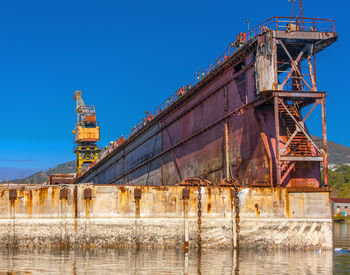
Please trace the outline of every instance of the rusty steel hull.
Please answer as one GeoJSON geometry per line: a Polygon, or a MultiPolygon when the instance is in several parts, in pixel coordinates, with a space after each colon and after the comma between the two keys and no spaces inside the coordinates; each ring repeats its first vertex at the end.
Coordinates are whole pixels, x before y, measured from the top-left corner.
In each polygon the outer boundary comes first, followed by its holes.
{"type": "MultiPolygon", "coordinates": [[[[286,60],[287,56],[296,59],[304,44],[311,43],[315,54],[335,41],[337,37],[336,33],[307,33],[303,32],[289,33],[282,31],[269,31],[253,38],[226,60],[168,108],[154,118],[117,148],[76,179],[76,183],[91,182],[95,184],[162,185],[175,185],[183,182],[187,179],[196,177],[217,186],[226,179],[233,179],[241,186],[321,187],[320,164],[326,165],[326,143],[323,143],[322,154],[318,154],[317,148],[307,139],[308,133],[301,115],[301,108],[314,103],[322,103],[324,108],[325,93],[314,91],[286,91],[278,79],[279,73],[275,67],[280,58],[286,60]],[[302,107],[296,111],[289,106],[282,107],[290,101],[296,102],[302,107]],[[284,124],[287,120],[297,124],[292,127],[284,124]],[[291,130],[298,132],[291,138],[291,130]],[[300,138],[297,145],[294,137],[300,138]]],[[[306,59],[302,52],[297,61],[306,59]]],[[[291,86],[296,88],[294,79],[291,86]]],[[[278,66],[288,69],[288,65],[278,66]]],[[[323,119],[325,132],[325,116],[323,119]]]]}

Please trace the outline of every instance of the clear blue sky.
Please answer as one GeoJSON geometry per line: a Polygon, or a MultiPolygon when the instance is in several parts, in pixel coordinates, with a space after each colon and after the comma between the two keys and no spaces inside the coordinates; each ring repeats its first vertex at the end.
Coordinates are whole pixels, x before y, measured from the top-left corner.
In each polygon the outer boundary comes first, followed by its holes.
{"type": "MultiPolygon", "coordinates": [[[[98,119],[101,125],[101,147],[122,134],[128,135],[131,127],[143,117],[145,111],[153,109],[179,87],[192,81],[198,68],[207,68],[208,64],[222,53],[238,32],[246,30],[245,18],[250,19],[251,27],[274,15],[290,15],[290,3],[286,0],[257,1],[187,1],[104,1],[72,1],[15,1],[5,0],[0,2],[0,82],[1,104],[0,167],[33,168],[44,169],[75,158],[72,152],[73,142],[72,130],[75,122],[75,103],[72,99],[74,90],[81,89],[86,103],[95,105],[98,119]]],[[[348,13],[349,4],[344,1],[341,6],[328,1],[304,0],[304,16],[335,19],[339,41],[319,55],[317,62],[318,83],[319,89],[328,91],[327,108],[328,136],[330,140],[349,146],[349,101],[348,75],[350,59],[347,49],[350,43],[348,13]]],[[[311,132],[319,134],[320,120],[317,116],[308,121],[311,132]]]]}

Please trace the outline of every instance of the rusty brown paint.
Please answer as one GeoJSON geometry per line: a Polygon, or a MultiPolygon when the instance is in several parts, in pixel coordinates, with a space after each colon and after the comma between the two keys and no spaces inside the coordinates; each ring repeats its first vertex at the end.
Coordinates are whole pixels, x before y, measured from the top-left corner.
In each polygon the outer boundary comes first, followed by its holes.
{"type": "Polygon", "coordinates": [[[239,198],[238,194],[239,190],[236,188],[230,188],[231,210],[231,218],[235,220],[234,224],[232,221],[232,247],[233,247],[238,250],[239,246],[239,241],[240,223],[240,219],[239,198]],[[235,228],[234,226],[235,223],[235,228]]]}
{"type": "Polygon", "coordinates": [[[78,210],[78,186],[75,186],[73,193],[73,204],[72,202],[73,206],[74,220],[74,229],[76,233],[77,231],[77,226],[78,210]]]}
{"type": "Polygon", "coordinates": [[[174,207],[174,209],[176,209],[177,201],[176,197],[172,199],[172,203],[174,207]]]}
{"type": "Polygon", "coordinates": [[[141,188],[135,188],[134,191],[134,199],[141,199],[142,193],[142,192],[141,188]]]}
{"type": "Polygon", "coordinates": [[[39,191],[39,205],[41,206],[45,203],[47,196],[48,192],[48,188],[40,188],[39,191]]]}
{"type": "Polygon", "coordinates": [[[236,193],[234,188],[230,188],[230,204],[231,210],[232,226],[231,230],[232,234],[232,239],[231,237],[232,243],[232,247],[235,247],[234,240],[234,236],[236,229],[235,231],[234,222],[234,208],[236,193]]]}
{"type": "Polygon", "coordinates": [[[16,200],[17,198],[17,190],[15,189],[9,189],[9,199],[12,200],[16,200]]]}
{"type": "Polygon", "coordinates": [[[14,218],[15,210],[15,205],[16,199],[12,198],[10,200],[10,217],[13,218],[14,218]]]}
{"type": "MultiPolygon", "coordinates": [[[[60,189],[60,199],[68,200],[66,199],[68,199],[68,195],[69,191],[68,193],[68,188],[62,188],[64,189],[60,189]]],[[[54,192],[53,190],[52,195],[53,199],[55,199],[54,192]]]]}
{"type": "Polygon", "coordinates": [[[276,188],[277,193],[278,195],[279,203],[281,206],[282,200],[282,188],[276,188]]]}
{"type": "Polygon", "coordinates": [[[92,197],[92,189],[90,188],[85,188],[84,191],[84,199],[91,199],[92,197]]]}
{"type": "Polygon", "coordinates": [[[59,189],[55,187],[52,187],[51,190],[51,199],[52,207],[57,207],[58,205],[58,195],[59,189]]]}
{"type": "Polygon", "coordinates": [[[298,193],[315,192],[331,192],[332,190],[328,187],[319,188],[315,187],[290,187],[286,188],[287,192],[291,193],[295,192],[298,193]]]}
{"type": "Polygon", "coordinates": [[[211,212],[212,204],[212,191],[211,187],[208,187],[207,190],[207,213],[209,214],[211,212]]]}
{"type": "Polygon", "coordinates": [[[140,218],[140,200],[139,198],[135,198],[135,207],[136,205],[135,209],[136,207],[135,212],[135,216],[136,218],[140,218]]]}
{"type": "Polygon", "coordinates": [[[124,212],[125,214],[127,205],[128,199],[128,192],[125,187],[121,186],[117,188],[120,190],[120,210],[123,214],[124,212]]]}
{"type": "Polygon", "coordinates": [[[33,199],[32,190],[29,190],[29,191],[25,193],[25,197],[26,201],[27,212],[30,216],[32,215],[33,205],[33,199]]]}
{"type": "Polygon", "coordinates": [[[289,197],[289,193],[287,192],[285,192],[285,209],[286,217],[289,218],[290,218],[290,208],[289,197]]]}
{"type": "Polygon", "coordinates": [[[86,217],[89,217],[90,215],[91,200],[91,198],[85,198],[85,203],[86,213],[86,217]]]}
{"type": "Polygon", "coordinates": [[[169,189],[169,187],[167,186],[154,186],[154,190],[168,191],[169,189]]]}
{"type": "Polygon", "coordinates": [[[259,207],[257,203],[253,206],[255,207],[257,217],[261,216],[260,215],[259,207]]]}
{"type": "MultiPolygon", "coordinates": [[[[184,221],[186,224],[186,221],[188,218],[188,199],[184,199],[183,202],[184,219],[185,221],[184,221]]],[[[186,233],[185,231],[185,240],[184,245],[185,253],[187,253],[189,249],[189,242],[187,238],[186,240],[186,235],[188,239],[187,231],[186,233]]],[[[185,225],[184,226],[184,230],[188,230],[188,224],[187,224],[185,225]]]]}
{"type": "Polygon", "coordinates": [[[198,210],[198,217],[197,221],[198,227],[198,248],[201,249],[201,242],[202,236],[201,238],[202,230],[202,199],[201,188],[199,185],[198,190],[197,202],[198,210]]]}
{"type": "Polygon", "coordinates": [[[182,188],[182,199],[189,199],[190,195],[190,190],[188,188],[184,188],[183,190],[182,188]]]}
{"type": "Polygon", "coordinates": [[[212,205],[213,204],[209,203],[207,205],[207,213],[209,214],[211,210],[212,205]]]}

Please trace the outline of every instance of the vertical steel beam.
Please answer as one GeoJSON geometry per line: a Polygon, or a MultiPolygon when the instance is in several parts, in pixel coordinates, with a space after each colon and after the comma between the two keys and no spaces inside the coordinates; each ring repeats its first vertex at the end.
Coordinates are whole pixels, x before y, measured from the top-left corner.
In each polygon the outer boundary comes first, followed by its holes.
{"type": "Polygon", "coordinates": [[[277,42],[276,38],[274,38],[272,39],[273,53],[273,61],[274,77],[274,81],[273,90],[277,90],[279,89],[278,76],[278,67],[277,50],[277,42]]]}
{"type": "Polygon", "coordinates": [[[275,127],[275,143],[276,151],[275,155],[276,169],[276,184],[278,187],[281,183],[281,176],[280,157],[280,134],[279,127],[280,129],[279,120],[279,100],[278,96],[275,96],[274,99],[274,107],[275,127]]]}
{"type": "Polygon", "coordinates": [[[315,77],[314,73],[314,69],[312,67],[312,57],[314,49],[314,45],[313,44],[310,48],[308,55],[307,62],[308,60],[308,67],[311,80],[312,84],[312,91],[317,91],[317,86],[315,77]]]}
{"type": "Polygon", "coordinates": [[[228,125],[229,124],[225,123],[225,153],[226,171],[226,177],[229,183],[230,179],[230,170],[229,153],[229,138],[228,125]]]}
{"type": "Polygon", "coordinates": [[[327,144],[327,140],[326,121],[326,117],[325,102],[325,98],[323,98],[322,101],[322,131],[323,149],[323,159],[324,177],[324,185],[327,186],[328,186],[328,163],[327,144]]]}
{"type": "Polygon", "coordinates": [[[161,185],[164,185],[164,170],[163,165],[164,167],[163,160],[163,153],[161,156],[161,185]]]}
{"type": "MultiPolygon", "coordinates": [[[[275,95],[274,98],[274,106],[275,128],[275,155],[276,177],[276,186],[279,186],[281,183],[281,177],[280,156],[280,145],[279,138],[280,140],[279,121],[279,97],[275,95]]],[[[275,39],[277,38],[273,38],[272,42],[273,44],[273,63],[275,72],[274,73],[274,81],[275,85],[274,86],[274,90],[278,89],[279,84],[278,83],[278,64],[277,47],[277,43],[279,43],[280,42],[275,39]]]]}

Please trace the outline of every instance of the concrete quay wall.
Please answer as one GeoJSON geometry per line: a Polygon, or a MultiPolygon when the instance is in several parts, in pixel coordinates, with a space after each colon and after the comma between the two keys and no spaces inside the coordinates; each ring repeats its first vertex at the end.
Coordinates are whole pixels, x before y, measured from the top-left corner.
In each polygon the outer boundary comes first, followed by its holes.
{"type": "Polygon", "coordinates": [[[230,187],[143,186],[97,185],[79,184],[77,185],[46,186],[40,185],[0,186],[0,247],[8,246],[13,247],[157,247],[180,248],[184,247],[223,248],[233,248],[238,242],[240,247],[268,249],[272,248],[311,249],[332,249],[332,226],[329,193],[320,191],[300,192],[277,188],[241,188],[236,190],[230,187]]]}

